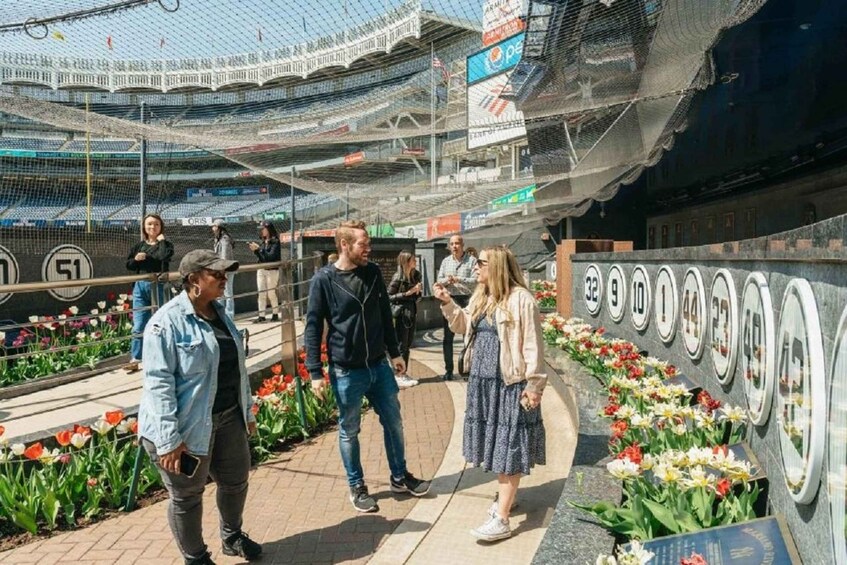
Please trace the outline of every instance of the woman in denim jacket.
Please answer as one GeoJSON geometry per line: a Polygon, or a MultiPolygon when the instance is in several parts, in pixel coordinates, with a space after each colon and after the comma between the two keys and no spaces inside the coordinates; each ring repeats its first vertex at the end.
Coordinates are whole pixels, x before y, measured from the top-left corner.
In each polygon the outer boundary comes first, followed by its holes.
{"type": "Polygon", "coordinates": [[[249,435],[255,433],[256,425],[243,348],[236,327],[217,300],[224,292],[227,273],[237,270],[238,262],[219,258],[212,250],[194,250],[182,259],[179,269],[185,290],[159,310],[150,321],[145,331],[143,356],[144,376],[139,412],[139,433],[144,447],[158,467],[169,494],[168,521],[178,546],[187,564],[213,564],[202,535],[202,498],[208,475],[218,484],[217,498],[224,555],[239,555],[248,560],[259,558],[262,548],[241,530],[250,464],[249,435]],[[197,463],[193,473],[185,467],[192,462],[197,463]]]}

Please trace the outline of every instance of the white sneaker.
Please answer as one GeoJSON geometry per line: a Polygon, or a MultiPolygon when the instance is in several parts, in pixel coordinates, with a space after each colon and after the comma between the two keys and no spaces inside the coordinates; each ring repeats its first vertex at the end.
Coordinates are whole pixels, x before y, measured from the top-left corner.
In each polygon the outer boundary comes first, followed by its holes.
{"type": "MultiPolygon", "coordinates": [[[[495,499],[489,508],[488,513],[489,517],[499,517],[498,510],[499,512],[499,502],[495,499]]],[[[514,510],[517,505],[517,501],[513,501],[510,507],[510,512],[514,510]]]]}
{"type": "Polygon", "coordinates": [[[419,384],[418,380],[411,379],[408,375],[402,374],[404,375],[399,375],[395,377],[397,384],[399,388],[409,388],[415,386],[419,384]]]}
{"type": "Polygon", "coordinates": [[[491,542],[501,540],[511,537],[511,531],[508,519],[503,521],[499,516],[489,517],[487,522],[481,526],[471,531],[471,535],[482,541],[491,542]]]}

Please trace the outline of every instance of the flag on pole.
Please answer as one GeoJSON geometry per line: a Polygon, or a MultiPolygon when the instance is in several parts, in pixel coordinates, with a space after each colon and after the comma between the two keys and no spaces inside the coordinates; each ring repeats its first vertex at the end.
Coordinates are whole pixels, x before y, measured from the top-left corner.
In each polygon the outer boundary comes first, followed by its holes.
{"type": "Polygon", "coordinates": [[[108,35],[106,39],[106,43],[109,50],[113,50],[113,45],[112,36],[110,35],[108,35]]]}
{"type": "Polygon", "coordinates": [[[159,45],[160,49],[163,49],[165,45],[166,42],[164,37],[161,37],[160,39],[160,43],[159,45]]]}
{"type": "Polygon", "coordinates": [[[263,41],[263,36],[262,32],[261,27],[257,26],[257,38],[260,43],[264,42],[263,41]]]}
{"type": "Polygon", "coordinates": [[[54,39],[61,41],[66,41],[65,37],[60,31],[56,30],[51,34],[54,39]]]}

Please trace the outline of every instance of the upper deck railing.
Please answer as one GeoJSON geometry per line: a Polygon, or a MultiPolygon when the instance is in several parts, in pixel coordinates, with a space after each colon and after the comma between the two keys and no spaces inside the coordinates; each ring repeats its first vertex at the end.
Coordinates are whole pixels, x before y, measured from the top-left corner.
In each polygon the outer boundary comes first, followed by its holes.
{"type": "Polygon", "coordinates": [[[355,61],[369,54],[381,52],[389,53],[398,42],[410,37],[421,38],[421,0],[409,0],[397,8],[355,28],[305,43],[272,50],[227,56],[186,59],[132,60],[91,59],[5,52],[0,54],[0,84],[13,83],[36,84],[54,89],[69,88],[93,88],[111,91],[148,89],[165,92],[185,88],[217,89],[234,84],[253,84],[259,86],[273,80],[288,76],[305,78],[319,69],[335,66],[348,67],[355,61]]]}

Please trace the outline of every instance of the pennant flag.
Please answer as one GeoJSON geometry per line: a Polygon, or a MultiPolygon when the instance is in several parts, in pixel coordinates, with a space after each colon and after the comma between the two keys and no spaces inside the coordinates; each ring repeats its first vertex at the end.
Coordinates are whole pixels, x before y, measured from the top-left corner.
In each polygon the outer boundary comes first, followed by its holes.
{"type": "Polygon", "coordinates": [[[166,42],[164,37],[160,38],[160,49],[164,48],[166,42]]]}
{"type": "Polygon", "coordinates": [[[54,39],[62,41],[66,41],[66,38],[60,31],[56,30],[51,34],[54,39]]]}
{"type": "Polygon", "coordinates": [[[257,25],[257,36],[258,40],[260,43],[263,42],[263,37],[261,27],[258,27],[257,25]]]}
{"type": "Polygon", "coordinates": [[[113,43],[111,35],[108,35],[106,39],[106,43],[109,50],[113,50],[113,43]]]}

